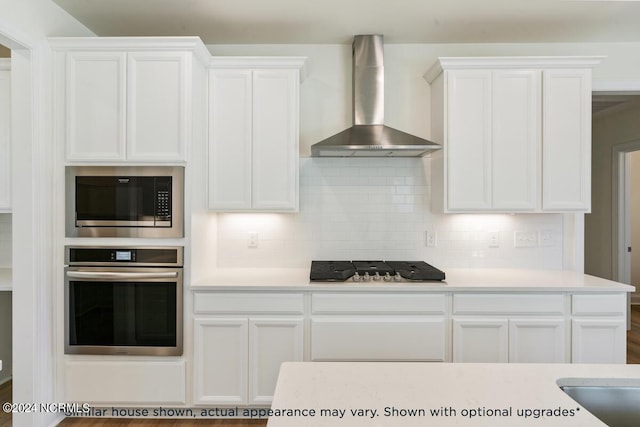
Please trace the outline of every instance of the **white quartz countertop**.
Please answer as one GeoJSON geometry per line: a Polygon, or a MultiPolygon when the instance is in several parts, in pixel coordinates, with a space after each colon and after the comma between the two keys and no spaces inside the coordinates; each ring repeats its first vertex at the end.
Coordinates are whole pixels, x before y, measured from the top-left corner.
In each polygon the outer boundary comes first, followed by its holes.
{"type": "Polygon", "coordinates": [[[563,392],[558,385],[602,385],[613,384],[640,385],[640,365],[522,364],[472,364],[384,362],[380,363],[338,362],[289,362],[282,364],[272,405],[272,410],[307,409],[307,416],[294,416],[284,413],[269,418],[268,427],[312,426],[376,426],[565,426],[606,426],[563,392]],[[334,409],[321,415],[320,409],[334,409]],[[310,415],[310,409],[316,410],[315,415],[310,415]],[[345,411],[343,417],[339,417],[340,411],[345,411]]]}
{"type": "Polygon", "coordinates": [[[570,271],[554,270],[494,269],[443,269],[446,274],[446,280],[442,282],[413,283],[405,282],[364,282],[355,283],[350,281],[342,282],[309,282],[309,268],[290,269],[284,268],[258,268],[254,269],[218,269],[210,276],[191,285],[191,290],[280,290],[284,291],[315,290],[344,291],[365,290],[439,292],[446,291],[539,291],[547,288],[551,291],[576,291],[599,292],[613,291],[631,292],[635,289],[631,286],[589,275],[581,274],[570,271]]]}
{"type": "Polygon", "coordinates": [[[12,272],[10,268],[0,268],[0,291],[12,290],[12,272]]]}

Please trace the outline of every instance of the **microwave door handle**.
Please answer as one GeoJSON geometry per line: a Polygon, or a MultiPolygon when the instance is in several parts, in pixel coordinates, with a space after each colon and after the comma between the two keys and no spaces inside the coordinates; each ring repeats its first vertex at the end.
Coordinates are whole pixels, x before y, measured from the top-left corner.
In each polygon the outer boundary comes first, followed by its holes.
{"type": "Polygon", "coordinates": [[[144,279],[167,278],[178,278],[178,272],[156,272],[142,273],[120,272],[93,272],[71,271],[67,271],[67,277],[77,279],[144,279]]]}

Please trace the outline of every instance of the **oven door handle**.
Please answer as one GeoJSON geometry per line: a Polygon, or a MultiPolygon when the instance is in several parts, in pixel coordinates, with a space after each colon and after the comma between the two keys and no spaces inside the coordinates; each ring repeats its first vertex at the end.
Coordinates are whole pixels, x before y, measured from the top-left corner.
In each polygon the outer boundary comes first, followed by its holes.
{"type": "Polygon", "coordinates": [[[67,277],[77,279],[145,279],[168,278],[178,278],[178,272],[150,272],[146,273],[124,272],[94,272],[72,271],[67,271],[67,277]]]}

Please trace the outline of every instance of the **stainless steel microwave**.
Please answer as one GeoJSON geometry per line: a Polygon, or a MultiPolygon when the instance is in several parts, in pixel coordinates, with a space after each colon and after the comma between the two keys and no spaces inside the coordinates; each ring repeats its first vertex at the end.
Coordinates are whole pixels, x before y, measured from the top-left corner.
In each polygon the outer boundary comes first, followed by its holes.
{"type": "Polygon", "coordinates": [[[68,166],[66,170],[66,237],[132,237],[171,238],[184,236],[183,218],[184,214],[184,168],[167,166],[68,166]]]}

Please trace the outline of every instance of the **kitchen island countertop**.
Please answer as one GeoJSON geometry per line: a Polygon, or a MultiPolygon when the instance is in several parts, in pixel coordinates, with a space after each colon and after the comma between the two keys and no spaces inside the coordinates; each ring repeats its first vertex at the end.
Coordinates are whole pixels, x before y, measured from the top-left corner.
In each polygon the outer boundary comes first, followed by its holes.
{"type": "Polygon", "coordinates": [[[212,275],[191,285],[191,290],[236,290],[259,291],[271,290],[278,291],[346,291],[366,290],[431,292],[454,291],[483,291],[518,292],[535,291],[539,292],[544,290],[574,292],[578,291],[593,292],[632,292],[635,287],[594,276],[563,270],[490,269],[445,269],[446,280],[442,282],[365,282],[355,283],[351,281],[339,282],[309,282],[309,268],[263,268],[241,269],[217,269],[212,275]]]}
{"type": "Polygon", "coordinates": [[[558,385],[640,385],[640,365],[533,364],[399,363],[359,363],[286,362],[281,368],[271,409],[295,409],[316,410],[315,415],[297,416],[271,416],[267,427],[314,426],[453,426],[606,426],[563,392],[558,385]],[[334,409],[329,412],[320,415],[320,409],[334,409]],[[344,410],[343,417],[339,418],[340,410],[344,410]]]}
{"type": "Polygon", "coordinates": [[[8,291],[12,290],[12,272],[11,268],[0,268],[0,291],[8,291]]]}

